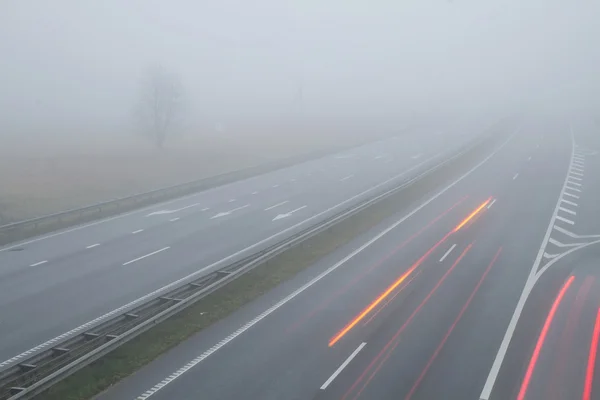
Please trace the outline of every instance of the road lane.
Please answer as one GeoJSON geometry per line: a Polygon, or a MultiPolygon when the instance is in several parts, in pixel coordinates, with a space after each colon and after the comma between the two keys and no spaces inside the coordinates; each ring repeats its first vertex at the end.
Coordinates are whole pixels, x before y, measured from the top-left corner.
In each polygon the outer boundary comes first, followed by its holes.
{"type": "MultiPolygon", "coordinates": [[[[423,150],[423,142],[394,138],[381,142],[354,149],[350,158],[338,158],[334,156],[267,174],[264,180],[259,177],[203,192],[198,195],[156,206],[109,221],[0,251],[2,266],[0,273],[0,313],[3,317],[0,330],[3,339],[0,345],[0,367],[19,360],[12,358],[28,350],[117,309],[170,283],[204,269],[217,261],[237,254],[240,250],[253,246],[261,239],[272,237],[271,242],[282,238],[272,236],[289,229],[289,234],[302,228],[298,223],[350,199],[360,201],[356,194],[410,170],[411,174],[426,166],[428,157],[440,150],[440,142],[423,150]],[[383,149],[398,156],[393,163],[385,164],[373,159],[383,149]],[[356,169],[352,185],[340,183],[339,179],[351,168],[356,169]],[[266,206],[288,200],[281,209],[265,211],[266,206]],[[418,148],[424,155],[417,160],[411,158],[418,148]],[[295,210],[290,216],[272,221],[280,213],[287,214],[295,210]],[[272,188],[274,182],[280,182],[280,187],[272,188]],[[226,214],[218,218],[210,219],[219,213],[226,214]],[[41,261],[47,261],[34,267],[29,266],[41,261]],[[305,173],[313,173],[311,178],[306,178],[305,173]],[[139,258],[135,263],[126,263],[139,258]]],[[[332,209],[319,219],[339,210],[332,209]]]]}
{"type": "MultiPolygon", "coordinates": [[[[463,333],[457,340],[452,332],[445,343],[456,342],[457,352],[449,352],[445,344],[423,378],[414,398],[443,393],[444,389],[478,396],[504,329],[513,310],[548,223],[568,165],[570,138],[564,127],[539,126],[528,127],[527,133],[516,137],[485,164],[394,229],[260,321],[182,372],[180,368],[190,362],[190,354],[200,354],[265,310],[358,248],[388,225],[389,221],[336,252],[271,292],[193,338],[107,392],[102,398],[136,398],[148,390],[151,398],[184,398],[198,396],[219,399],[240,398],[341,398],[364,369],[470,244],[469,250],[440,287],[419,316],[431,329],[420,328],[420,323],[411,324],[411,339],[402,339],[402,349],[390,358],[389,378],[363,398],[396,398],[408,393],[500,248],[501,252],[454,329],[463,333]],[[411,279],[389,294],[394,300],[379,302],[375,318],[364,318],[331,348],[328,341],[434,246],[491,197],[497,201],[432,251],[411,279]],[[461,359],[469,370],[476,370],[477,381],[465,386],[450,378],[440,378],[437,364],[452,365],[461,359]],[[324,390],[319,389],[327,380],[364,341],[365,346],[324,390]],[[484,350],[473,355],[468,349],[472,342],[484,350]],[[545,144],[538,147],[540,131],[546,131],[545,144]],[[400,384],[398,368],[408,377],[404,385],[400,384]],[[457,247],[443,261],[439,261],[454,243],[457,247]],[[516,170],[520,172],[519,180],[512,180],[516,170]],[[405,350],[415,357],[403,356],[405,350]],[[160,390],[151,389],[160,382],[160,390]],[[532,222],[522,227],[524,219],[532,222]],[[497,333],[486,336],[494,328],[497,333]]],[[[457,376],[461,370],[456,368],[448,374],[457,376]]]]}

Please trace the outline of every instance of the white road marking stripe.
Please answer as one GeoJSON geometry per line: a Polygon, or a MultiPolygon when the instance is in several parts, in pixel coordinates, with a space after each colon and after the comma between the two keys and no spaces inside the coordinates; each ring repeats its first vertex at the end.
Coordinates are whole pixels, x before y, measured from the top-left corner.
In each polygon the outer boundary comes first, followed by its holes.
{"type": "Polygon", "coordinates": [[[584,169],[583,168],[579,168],[575,166],[572,166],[571,169],[573,171],[575,171],[583,173],[584,171],[584,169]]]}
{"type": "Polygon", "coordinates": [[[582,181],[584,179],[573,176],[569,176],[569,179],[573,179],[578,181],[582,181]]]}
{"type": "Polygon", "coordinates": [[[517,177],[519,176],[519,173],[516,173],[513,177],[512,179],[514,180],[518,178],[517,177]]]}
{"type": "Polygon", "coordinates": [[[578,235],[571,232],[559,226],[555,225],[554,229],[572,238],[576,239],[595,238],[600,238],[600,235],[578,235]]]}
{"type": "Polygon", "coordinates": [[[145,230],[143,229],[139,229],[130,233],[135,234],[136,234],[141,232],[145,230]]]}
{"type": "Polygon", "coordinates": [[[564,212],[574,215],[576,215],[576,212],[572,210],[568,209],[564,207],[560,207],[559,209],[564,212]]]}
{"type": "Polygon", "coordinates": [[[558,241],[552,238],[550,238],[549,243],[550,243],[558,247],[564,248],[571,247],[575,247],[583,245],[585,243],[573,243],[565,244],[558,241]]]}
{"type": "Polygon", "coordinates": [[[581,193],[582,193],[582,190],[575,188],[574,188],[567,186],[565,189],[578,192],[581,193]]]}
{"type": "Polygon", "coordinates": [[[578,205],[577,203],[567,200],[563,198],[561,198],[561,202],[563,202],[567,204],[571,205],[575,207],[579,206],[578,205]]]}
{"type": "Polygon", "coordinates": [[[340,181],[344,181],[352,178],[354,175],[350,174],[352,175],[345,176],[344,178],[340,179],[340,181]]]}
{"type": "Polygon", "coordinates": [[[571,175],[575,175],[583,177],[585,175],[582,173],[573,171],[573,168],[570,172],[571,175]]]}
{"type": "Polygon", "coordinates": [[[281,202],[271,206],[263,210],[266,211],[267,211],[275,208],[288,203],[289,201],[287,200],[282,202],[281,202]]]}
{"type": "Polygon", "coordinates": [[[579,199],[580,197],[576,195],[569,193],[565,191],[564,194],[565,195],[572,197],[576,199],[579,199]]]}
{"type": "Polygon", "coordinates": [[[496,203],[497,199],[495,197],[492,201],[487,207],[489,209],[496,203]]]}
{"type": "Polygon", "coordinates": [[[276,184],[271,187],[275,188],[279,187],[279,184],[276,184]]]}
{"type": "Polygon", "coordinates": [[[531,161],[532,157],[530,155],[528,158],[528,161],[531,161]]]}
{"type": "Polygon", "coordinates": [[[237,199],[233,198],[229,200],[228,203],[231,203],[237,201],[235,200],[237,199]]]}
{"type": "Polygon", "coordinates": [[[581,187],[583,185],[580,183],[570,181],[566,182],[571,185],[573,185],[581,187]]]}
{"type": "Polygon", "coordinates": [[[451,252],[455,249],[457,245],[455,244],[453,244],[445,253],[441,258],[439,261],[439,262],[443,262],[451,252]]]}
{"type": "MultiPolygon", "coordinates": [[[[351,259],[385,235],[454,186],[480,167],[506,146],[519,130],[518,128],[506,141],[491,154],[463,175],[430,198],[401,219],[390,226],[340,261],[288,296],[224,339],[191,361],[171,375],[176,377],[172,379],[168,377],[140,396],[135,400],[145,400],[152,396],[165,386],[201,362],[215,352],[237,337],[304,291],[351,259]]],[[[182,281],[190,277],[180,279],[182,281]]]]}
{"type": "Polygon", "coordinates": [[[558,254],[550,254],[546,252],[544,252],[544,257],[548,259],[552,259],[557,257],[558,256],[560,255],[558,254]]]}
{"type": "Polygon", "coordinates": [[[93,244],[86,247],[86,249],[89,249],[94,248],[100,246],[100,244],[98,243],[94,244],[93,244]]]}
{"type": "Polygon", "coordinates": [[[325,390],[331,383],[343,370],[357,355],[362,349],[366,344],[366,342],[362,342],[354,351],[340,366],[329,378],[320,388],[321,390],[325,390]]]}
{"type": "Polygon", "coordinates": [[[258,191],[255,191],[250,194],[255,195],[259,193],[258,191]]]}
{"type": "Polygon", "coordinates": [[[202,211],[207,211],[211,209],[207,207],[202,209],[200,210],[202,211]]]}
{"type": "Polygon", "coordinates": [[[174,222],[180,219],[179,217],[174,217],[176,218],[173,218],[169,220],[170,222],[174,222]]]}
{"type": "Polygon", "coordinates": [[[30,265],[32,267],[38,266],[44,264],[48,262],[47,260],[43,260],[45,261],[41,261],[30,265]]]}
{"type": "Polygon", "coordinates": [[[129,261],[121,265],[125,266],[130,264],[141,260],[146,258],[164,251],[170,249],[170,246],[168,246],[163,248],[145,255],[129,261]]]}
{"type": "Polygon", "coordinates": [[[574,221],[568,219],[557,215],[556,218],[558,220],[562,221],[571,225],[574,225],[574,221]]]}

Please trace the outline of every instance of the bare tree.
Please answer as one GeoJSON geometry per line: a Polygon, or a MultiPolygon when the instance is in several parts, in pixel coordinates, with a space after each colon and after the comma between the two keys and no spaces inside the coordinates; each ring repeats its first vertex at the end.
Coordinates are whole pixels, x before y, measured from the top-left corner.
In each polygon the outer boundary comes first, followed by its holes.
{"type": "Polygon", "coordinates": [[[174,130],[181,115],[182,107],[182,98],[183,92],[181,83],[177,75],[169,72],[160,66],[151,70],[143,82],[138,112],[141,124],[142,132],[152,140],[158,148],[162,148],[167,138],[174,130]]]}

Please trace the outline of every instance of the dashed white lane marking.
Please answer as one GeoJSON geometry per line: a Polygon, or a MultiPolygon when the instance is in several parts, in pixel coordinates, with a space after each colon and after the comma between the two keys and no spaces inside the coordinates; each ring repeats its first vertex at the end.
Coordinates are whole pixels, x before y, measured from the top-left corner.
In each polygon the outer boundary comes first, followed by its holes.
{"type": "Polygon", "coordinates": [[[373,159],[377,159],[375,160],[379,159],[384,158],[384,155],[378,155],[373,159]]]}
{"type": "Polygon", "coordinates": [[[568,213],[572,215],[576,215],[576,212],[574,211],[561,206],[559,209],[564,212],[568,213]]]}
{"type": "Polygon", "coordinates": [[[497,199],[495,197],[487,207],[487,209],[489,209],[496,203],[497,199]]]}
{"type": "Polygon", "coordinates": [[[181,218],[178,217],[176,217],[171,219],[168,221],[173,222],[177,221],[181,218]]]}
{"type": "Polygon", "coordinates": [[[250,194],[255,195],[259,193],[258,191],[255,191],[250,194]]]}
{"type": "Polygon", "coordinates": [[[130,264],[141,260],[159,253],[167,250],[170,249],[170,246],[168,246],[163,248],[145,255],[129,261],[121,265],[125,266],[130,264]]]}
{"type": "Polygon", "coordinates": [[[351,174],[351,175],[346,176],[341,179],[340,180],[340,181],[344,181],[352,178],[354,175],[351,174]]]}
{"type": "Polygon", "coordinates": [[[271,187],[275,188],[279,187],[279,184],[276,184],[271,187]]]}
{"type": "Polygon", "coordinates": [[[93,244],[86,247],[86,249],[90,249],[100,246],[100,244],[98,243],[94,244],[93,244]]]}
{"type": "Polygon", "coordinates": [[[561,198],[561,202],[563,202],[572,206],[577,207],[578,205],[577,203],[567,200],[563,198],[561,198]]]}
{"type": "Polygon", "coordinates": [[[231,203],[237,201],[235,200],[237,199],[233,198],[229,200],[228,203],[231,203]]]}
{"type": "Polygon", "coordinates": [[[571,225],[573,225],[575,224],[574,221],[568,219],[557,215],[556,218],[556,219],[571,225]]]}
{"type": "Polygon", "coordinates": [[[327,380],[320,388],[321,390],[325,390],[333,381],[343,370],[357,355],[362,349],[366,344],[366,342],[362,342],[354,351],[340,366],[327,380]]]}
{"type": "Polygon", "coordinates": [[[516,173],[513,177],[512,179],[515,180],[518,178],[519,174],[520,173],[516,173]]]}
{"type": "Polygon", "coordinates": [[[130,233],[135,234],[136,234],[141,232],[145,230],[143,229],[139,229],[130,233]]]}
{"type": "Polygon", "coordinates": [[[281,202],[271,206],[264,209],[266,211],[276,208],[280,206],[288,203],[289,201],[287,200],[282,202],[281,202]]]}
{"type": "Polygon", "coordinates": [[[207,207],[202,209],[200,210],[202,211],[207,211],[211,209],[207,207]]]}
{"type": "Polygon", "coordinates": [[[572,194],[565,191],[564,194],[564,195],[577,199],[581,198],[578,195],[572,194]]]}
{"type": "MultiPolygon", "coordinates": [[[[519,130],[517,129],[505,142],[491,154],[467,172],[413,210],[408,214],[390,226],[340,261],[301,287],[249,322],[196,358],[192,360],[156,385],[139,396],[135,400],[145,400],[152,396],[164,387],[200,363],[211,355],[275,311],[348,261],[367,248],[440,196],[449,190],[484,164],[502,149],[503,149],[519,130]]],[[[11,363],[23,357],[24,356],[16,356],[4,363],[11,363]]],[[[49,345],[39,345],[37,350],[49,345]]]]}
{"type": "Polygon", "coordinates": [[[448,256],[456,247],[458,245],[454,244],[444,253],[444,255],[440,258],[439,262],[443,262],[448,256]]]}
{"type": "Polygon", "coordinates": [[[48,262],[49,261],[45,260],[43,261],[37,262],[33,264],[29,265],[32,267],[38,266],[44,264],[48,262]]]}
{"type": "Polygon", "coordinates": [[[250,204],[246,204],[246,205],[235,208],[227,211],[218,213],[211,217],[210,219],[214,219],[219,218],[225,216],[227,216],[236,211],[246,208],[250,206],[250,204]]]}

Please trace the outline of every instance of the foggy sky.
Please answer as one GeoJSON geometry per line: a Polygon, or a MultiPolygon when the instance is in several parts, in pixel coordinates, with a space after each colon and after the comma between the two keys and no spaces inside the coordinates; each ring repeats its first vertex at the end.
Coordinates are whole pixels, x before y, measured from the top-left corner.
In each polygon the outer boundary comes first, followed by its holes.
{"type": "Polygon", "coordinates": [[[128,119],[139,92],[140,81],[150,66],[159,64],[179,75],[186,90],[187,110],[193,120],[215,122],[236,117],[274,118],[286,113],[302,86],[304,114],[332,118],[385,118],[416,113],[502,114],[537,107],[571,110],[579,108],[599,109],[600,28],[598,2],[583,0],[377,0],[199,0],[5,0],[0,5],[0,136],[20,127],[43,127],[48,130],[66,123],[97,125],[121,124],[128,119]]]}

